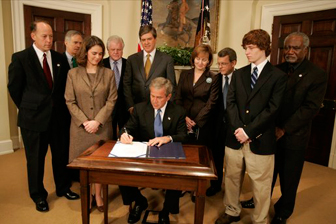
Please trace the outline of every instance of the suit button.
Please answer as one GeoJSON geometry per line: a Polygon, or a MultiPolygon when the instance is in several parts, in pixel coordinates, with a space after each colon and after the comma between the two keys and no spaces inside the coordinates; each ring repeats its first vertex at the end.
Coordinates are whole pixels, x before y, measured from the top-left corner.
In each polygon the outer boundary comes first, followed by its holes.
{"type": "Polygon", "coordinates": [[[89,108],[92,110],[93,110],[93,107],[89,108]]]}
{"type": "Polygon", "coordinates": [[[246,110],[247,115],[249,112],[249,110],[246,110]]]}
{"type": "Polygon", "coordinates": [[[246,125],[244,125],[242,126],[246,127],[246,125]]]}

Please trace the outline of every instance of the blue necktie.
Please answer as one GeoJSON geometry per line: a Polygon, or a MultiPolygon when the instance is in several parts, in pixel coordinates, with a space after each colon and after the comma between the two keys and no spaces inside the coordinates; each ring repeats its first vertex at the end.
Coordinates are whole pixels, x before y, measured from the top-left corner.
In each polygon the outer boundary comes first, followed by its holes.
{"type": "Polygon", "coordinates": [[[226,109],[226,101],[229,85],[228,80],[229,80],[228,76],[225,76],[225,82],[223,91],[223,95],[224,109],[226,109]]]}
{"type": "Polygon", "coordinates": [[[155,137],[159,137],[163,136],[163,129],[161,119],[160,112],[161,114],[161,109],[158,109],[157,112],[154,122],[154,129],[155,137]]]}
{"type": "Polygon", "coordinates": [[[253,70],[251,77],[251,89],[253,89],[257,81],[258,75],[258,68],[256,67],[254,67],[253,70]]]}
{"type": "Polygon", "coordinates": [[[120,79],[120,75],[119,70],[117,64],[119,63],[116,61],[112,62],[114,63],[113,70],[115,74],[115,77],[117,89],[119,88],[120,79]]]}

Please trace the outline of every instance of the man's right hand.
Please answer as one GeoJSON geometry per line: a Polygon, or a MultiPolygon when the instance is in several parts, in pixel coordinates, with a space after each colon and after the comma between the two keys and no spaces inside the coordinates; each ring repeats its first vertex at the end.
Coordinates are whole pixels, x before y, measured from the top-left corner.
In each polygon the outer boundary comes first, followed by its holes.
{"type": "Polygon", "coordinates": [[[134,138],[130,135],[126,133],[123,133],[120,138],[120,142],[126,144],[131,144],[133,139],[134,138]]]}
{"type": "Polygon", "coordinates": [[[128,110],[130,114],[133,114],[134,107],[130,107],[128,110]]]}

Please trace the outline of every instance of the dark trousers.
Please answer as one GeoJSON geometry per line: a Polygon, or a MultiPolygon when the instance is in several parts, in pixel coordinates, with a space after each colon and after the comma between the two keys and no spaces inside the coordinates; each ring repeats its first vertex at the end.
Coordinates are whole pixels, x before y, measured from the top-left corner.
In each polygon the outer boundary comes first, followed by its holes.
{"type": "Polygon", "coordinates": [[[213,157],[218,179],[216,180],[211,180],[210,182],[211,186],[217,188],[221,188],[222,183],[223,179],[223,167],[225,151],[225,142],[227,130],[227,126],[223,121],[220,127],[219,132],[218,134],[217,132],[217,136],[213,142],[214,143],[210,148],[212,152],[213,157]]]}
{"type": "Polygon", "coordinates": [[[69,151],[69,130],[64,130],[64,124],[54,116],[52,116],[47,132],[37,132],[25,128],[21,128],[21,132],[24,144],[27,163],[28,183],[30,196],[36,203],[40,200],[46,200],[48,193],[44,187],[43,181],[44,175],[44,171],[45,157],[48,149],[48,145],[50,145],[52,156],[52,162],[53,174],[56,187],[56,195],[63,195],[69,189],[71,184],[66,167],[68,163],[69,151]]]}
{"type": "MultiPolygon", "coordinates": [[[[173,214],[178,214],[179,212],[179,200],[181,193],[181,191],[173,190],[166,190],[165,195],[165,199],[163,208],[164,210],[173,214]]],[[[124,205],[130,205],[133,201],[137,202],[142,201],[144,197],[141,193],[137,187],[121,186],[119,186],[119,187],[122,197],[124,205]]]]}
{"type": "Polygon", "coordinates": [[[289,147],[286,143],[286,136],[285,136],[279,140],[277,144],[277,150],[275,156],[275,163],[273,180],[272,187],[273,190],[278,175],[279,175],[280,181],[281,196],[274,206],[275,211],[276,215],[286,218],[289,218],[293,212],[294,208],[297,191],[300,180],[304,162],[305,148],[301,147],[293,148],[295,147],[289,147]]]}

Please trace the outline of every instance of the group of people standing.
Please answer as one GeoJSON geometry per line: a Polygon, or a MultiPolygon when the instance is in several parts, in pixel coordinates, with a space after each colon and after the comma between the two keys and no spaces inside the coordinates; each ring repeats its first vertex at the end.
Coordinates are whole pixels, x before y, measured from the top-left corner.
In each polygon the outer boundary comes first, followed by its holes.
{"type": "MultiPolygon", "coordinates": [[[[211,196],[222,190],[223,165],[225,157],[224,197],[225,213],[216,220],[216,224],[232,223],[240,219],[241,206],[239,199],[245,169],[252,181],[253,203],[255,207],[252,217],[253,223],[267,223],[272,190],[279,173],[282,196],[275,205],[276,214],[271,223],[285,223],[293,211],[296,193],[304,161],[304,151],[308,142],[311,119],[317,114],[324,96],[327,80],[327,74],[306,59],[309,43],[304,33],[292,33],[285,39],[284,48],[285,62],[276,68],[266,60],[270,52],[270,36],[264,30],[252,30],[243,37],[242,45],[250,64],[236,71],[237,56],[233,49],[225,48],[218,53],[219,75],[209,70],[214,60],[210,45],[202,44],[193,49],[191,59],[192,69],[182,72],[177,86],[173,59],[166,54],[156,50],[156,29],[147,25],[140,28],[139,37],[144,50],[122,59],[124,43],[120,37],[112,36],[108,39],[106,48],[110,57],[104,59],[105,46],[102,40],[94,35],[83,39],[82,34],[76,31],[68,31],[65,37],[66,52],[62,55],[52,50],[53,35],[51,26],[45,21],[37,21],[32,25],[31,36],[34,41],[32,46],[13,55],[9,70],[8,90],[19,111],[18,120],[24,143],[27,162],[29,191],[38,211],[48,211],[47,193],[43,185],[44,161],[49,144],[51,149],[53,169],[57,195],[72,200],[80,197],[70,190],[71,180],[78,179],[78,173],[66,171],[66,165],[99,140],[115,139],[127,144],[133,141],[148,141],[148,145],[160,145],[175,141],[206,145],[212,152],[219,180],[212,181],[205,195],[211,196]]],[[[120,190],[125,206],[134,203],[128,218],[129,223],[139,222],[142,213],[148,206],[147,200],[136,187],[120,186],[120,190]]],[[[169,214],[178,214],[180,191],[167,190],[163,208],[160,212],[158,223],[170,223],[169,214]]],[[[99,211],[104,211],[100,184],[94,184],[90,205],[96,205],[99,211]]]]}

